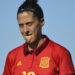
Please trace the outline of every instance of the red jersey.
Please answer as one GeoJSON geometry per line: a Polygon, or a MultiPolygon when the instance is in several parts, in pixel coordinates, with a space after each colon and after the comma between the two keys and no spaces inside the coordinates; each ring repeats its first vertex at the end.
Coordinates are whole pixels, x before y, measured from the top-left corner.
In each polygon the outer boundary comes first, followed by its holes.
{"type": "Polygon", "coordinates": [[[10,52],[8,54],[6,61],[4,70],[3,75],[75,75],[74,69],[70,53],[69,52],[67,49],[54,42],[50,40],[46,37],[46,39],[43,44],[39,47],[30,52],[29,51],[27,48],[27,43],[24,44],[19,47],[16,48],[10,52]]]}

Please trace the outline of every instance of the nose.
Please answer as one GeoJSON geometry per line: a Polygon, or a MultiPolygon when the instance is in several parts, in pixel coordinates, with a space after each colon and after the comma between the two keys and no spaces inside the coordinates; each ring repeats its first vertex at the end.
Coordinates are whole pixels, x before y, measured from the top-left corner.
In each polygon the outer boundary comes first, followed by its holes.
{"type": "Polygon", "coordinates": [[[29,32],[29,30],[27,25],[24,25],[24,31],[25,33],[29,32]]]}

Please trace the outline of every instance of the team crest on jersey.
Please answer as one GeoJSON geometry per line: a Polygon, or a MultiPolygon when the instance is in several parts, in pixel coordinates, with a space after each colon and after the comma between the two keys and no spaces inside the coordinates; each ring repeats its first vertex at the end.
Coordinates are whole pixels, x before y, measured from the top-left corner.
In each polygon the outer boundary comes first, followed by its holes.
{"type": "Polygon", "coordinates": [[[17,66],[21,66],[22,64],[22,62],[20,60],[17,64],[17,66]]]}
{"type": "Polygon", "coordinates": [[[48,57],[41,57],[40,67],[43,68],[49,68],[49,64],[50,58],[48,57]]]}

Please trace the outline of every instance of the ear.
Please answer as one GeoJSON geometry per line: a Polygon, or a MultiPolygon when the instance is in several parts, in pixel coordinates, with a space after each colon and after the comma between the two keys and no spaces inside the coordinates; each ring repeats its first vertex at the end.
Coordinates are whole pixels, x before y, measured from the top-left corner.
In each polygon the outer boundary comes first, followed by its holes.
{"type": "Polygon", "coordinates": [[[40,21],[40,26],[42,27],[45,23],[44,18],[41,18],[40,21]]]}

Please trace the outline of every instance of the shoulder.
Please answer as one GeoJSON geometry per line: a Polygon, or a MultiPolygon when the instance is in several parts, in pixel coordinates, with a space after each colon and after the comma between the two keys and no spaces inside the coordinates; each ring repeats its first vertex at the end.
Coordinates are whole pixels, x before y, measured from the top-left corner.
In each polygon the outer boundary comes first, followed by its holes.
{"type": "Polygon", "coordinates": [[[11,59],[12,59],[19,53],[17,52],[21,52],[24,48],[24,44],[22,44],[22,45],[16,48],[15,48],[9,52],[7,56],[11,59]]]}
{"type": "Polygon", "coordinates": [[[51,40],[50,41],[49,46],[50,46],[52,50],[51,49],[52,53],[52,56],[54,60],[58,63],[66,57],[67,57],[71,58],[71,54],[70,54],[69,50],[57,43],[51,40]]]}
{"type": "Polygon", "coordinates": [[[53,52],[54,53],[55,53],[61,56],[62,55],[66,52],[66,53],[70,53],[68,49],[61,45],[51,40],[50,39],[50,43],[49,43],[52,48],[53,52]]]}

